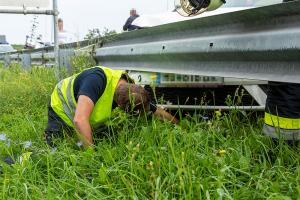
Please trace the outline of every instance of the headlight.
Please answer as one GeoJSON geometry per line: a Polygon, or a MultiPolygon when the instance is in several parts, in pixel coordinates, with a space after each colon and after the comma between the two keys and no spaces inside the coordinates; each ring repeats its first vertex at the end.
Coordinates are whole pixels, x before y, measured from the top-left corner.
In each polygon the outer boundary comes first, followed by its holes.
{"type": "Polygon", "coordinates": [[[225,0],[175,0],[175,9],[180,15],[188,17],[189,16],[195,16],[207,11],[211,11],[216,9],[218,8],[226,2],[225,0]]]}

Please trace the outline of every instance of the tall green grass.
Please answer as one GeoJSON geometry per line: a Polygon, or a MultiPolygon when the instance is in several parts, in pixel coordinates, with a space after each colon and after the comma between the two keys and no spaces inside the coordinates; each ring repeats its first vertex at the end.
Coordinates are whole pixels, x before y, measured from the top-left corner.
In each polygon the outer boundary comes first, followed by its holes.
{"type": "Polygon", "coordinates": [[[26,72],[15,66],[8,69],[0,68],[0,134],[5,132],[12,141],[11,146],[7,146],[5,142],[0,142],[0,156],[16,156],[16,164],[10,166],[0,161],[2,172],[0,176],[0,199],[155,199],[296,199],[300,197],[299,192],[300,171],[299,164],[300,158],[297,147],[293,148],[281,143],[276,147],[270,139],[263,136],[261,132],[262,118],[254,119],[247,114],[237,110],[227,113],[216,112],[212,119],[206,121],[201,112],[181,119],[180,126],[175,126],[169,123],[163,123],[152,118],[142,116],[135,118],[119,111],[115,112],[114,117],[109,123],[112,130],[109,136],[95,136],[97,142],[94,150],[84,151],[76,146],[74,140],[69,139],[57,141],[58,149],[53,153],[45,144],[43,140],[43,131],[47,122],[47,104],[53,88],[56,83],[53,69],[34,68],[26,72]],[[19,162],[18,157],[27,152],[32,152],[31,157],[19,162]],[[29,149],[24,149],[24,142],[30,140],[34,143],[29,149]]]}

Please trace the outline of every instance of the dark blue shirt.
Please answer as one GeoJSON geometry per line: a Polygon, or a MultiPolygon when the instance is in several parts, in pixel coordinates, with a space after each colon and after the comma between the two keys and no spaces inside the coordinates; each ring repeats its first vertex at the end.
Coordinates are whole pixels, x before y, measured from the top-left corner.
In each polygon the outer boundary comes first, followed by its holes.
{"type": "Polygon", "coordinates": [[[87,70],[86,70],[79,74],[76,78],[74,82],[73,91],[74,89],[74,94],[76,102],[77,102],[80,95],[84,95],[89,97],[94,103],[95,104],[102,95],[105,90],[106,86],[106,77],[103,70],[99,68],[92,68],[87,70]]]}
{"type": "Polygon", "coordinates": [[[126,31],[130,31],[138,29],[140,29],[140,27],[138,26],[132,25],[132,23],[135,19],[139,17],[139,15],[134,15],[136,16],[130,16],[127,20],[124,26],[123,25],[123,30],[126,31]]]}

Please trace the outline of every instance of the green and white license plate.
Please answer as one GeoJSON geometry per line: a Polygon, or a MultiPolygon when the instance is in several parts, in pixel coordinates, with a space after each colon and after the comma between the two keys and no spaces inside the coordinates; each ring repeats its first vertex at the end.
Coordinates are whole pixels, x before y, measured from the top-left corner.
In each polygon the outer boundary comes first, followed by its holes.
{"type": "Polygon", "coordinates": [[[196,86],[203,85],[220,85],[224,84],[224,78],[220,77],[203,76],[195,75],[191,75],[171,74],[165,73],[143,72],[138,72],[133,71],[129,72],[130,77],[134,79],[137,84],[146,85],[167,86],[191,86],[198,85],[196,86]]]}

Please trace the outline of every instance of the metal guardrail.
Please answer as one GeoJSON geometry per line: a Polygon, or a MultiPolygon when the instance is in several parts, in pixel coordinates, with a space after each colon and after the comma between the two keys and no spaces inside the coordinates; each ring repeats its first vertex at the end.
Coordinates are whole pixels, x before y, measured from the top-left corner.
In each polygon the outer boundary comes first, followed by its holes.
{"type": "MultiPolygon", "coordinates": [[[[300,83],[300,1],[291,2],[256,8],[201,18],[133,31],[106,37],[101,39],[100,46],[94,53],[94,57],[99,65],[129,70],[196,75],[229,77],[262,80],[300,83]]],[[[22,62],[25,67],[31,64],[54,64],[54,58],[53,47],[5,54],[0,54],[0,61],[11,62],[22,62]]],[[[60,46],[60,60],[66,62],[61,65],[68,66],[69,57],[73,55],[76,49],[96,43],[96,41],[84,41],[60,46]]]]}
{"type": "Polygon", "coordinates": [[[127,33],[119,35],[111,41],[105,42],[103,46],[96,51],[96,59],[100,65],[133,70],[183,74],[242,78],[273,81],[300,83],[300,1],[291,2],[256,8],[201,18],[154,27],[127,33]]]}
{"type": "MultiPolygon", "coordinates": [[[[8,65],[12,63],[21,63],[24,68],[30,68],[31,65],[38,65],[55,66],[55,61],[54,46],[49,46],[51,47],[47,47],[36,49],[24,50],[20,51],[5,53],[0,53],[0,61],[4,62],[4,64],[8,65]]],[[[60,66],[65,66],[68,70],[70,66],[70,61],[71,57],[75,55],[77,51],[83,50],[90,53],[94,51],[94,46],[102,40],[100,39],[94,39],[92,40],[85,40],[83,41],[60,45],[59,55],[60,59],[59,58],[60,66]]]]}

